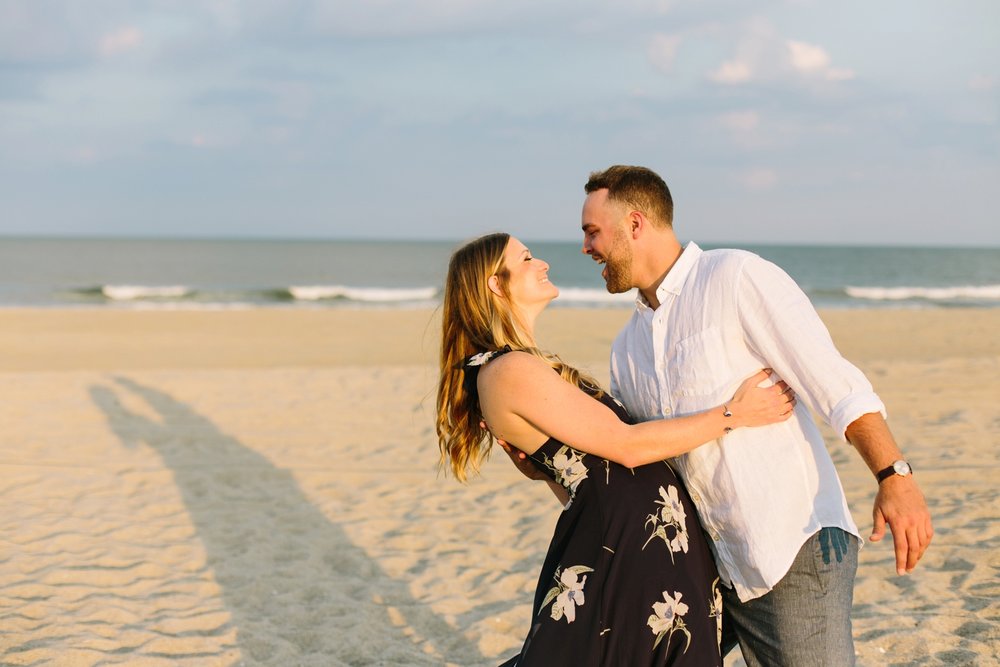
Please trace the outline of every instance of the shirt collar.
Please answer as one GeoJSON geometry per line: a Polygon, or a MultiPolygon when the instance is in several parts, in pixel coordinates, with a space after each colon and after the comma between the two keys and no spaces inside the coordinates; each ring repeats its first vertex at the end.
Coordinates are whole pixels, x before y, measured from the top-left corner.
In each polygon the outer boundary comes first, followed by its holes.
{"type": "MultiPolygon", "coordinates": [[[[668,294],[679,295],[682,287],[687,278],[703,251],[695,242],[690,241],[683,249],[680,255],[656,290],[657,300],[662,304],[668,294]]],[[[636,305],[639,310],[652,310],[649,304],[641,292],[637,290],[636,305]]]]}

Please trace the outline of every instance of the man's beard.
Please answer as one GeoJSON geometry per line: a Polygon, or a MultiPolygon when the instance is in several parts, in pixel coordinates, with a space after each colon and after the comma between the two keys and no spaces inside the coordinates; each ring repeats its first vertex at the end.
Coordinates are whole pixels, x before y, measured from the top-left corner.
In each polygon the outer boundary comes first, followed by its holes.
{"type": "Polygon", "coordinates": [[[627,244],[627,236],[623,230],[618,229],[609,255],[605,258],[606,278],[606,290],[612,294],[624,293],[633,288],[632,281],[632,253],[627,244]]]}

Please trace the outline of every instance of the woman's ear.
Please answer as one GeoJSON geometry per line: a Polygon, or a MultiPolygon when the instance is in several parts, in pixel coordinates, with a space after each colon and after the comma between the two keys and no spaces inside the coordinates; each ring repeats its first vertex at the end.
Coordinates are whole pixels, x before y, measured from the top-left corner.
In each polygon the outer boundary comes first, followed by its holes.
{"type": "Polygon", "coordinates": [[[491,275],[488,279],[488,288],[497,296],[501,298],[505,296],[501,288],[498,276],[496,275],[491,275]]]}

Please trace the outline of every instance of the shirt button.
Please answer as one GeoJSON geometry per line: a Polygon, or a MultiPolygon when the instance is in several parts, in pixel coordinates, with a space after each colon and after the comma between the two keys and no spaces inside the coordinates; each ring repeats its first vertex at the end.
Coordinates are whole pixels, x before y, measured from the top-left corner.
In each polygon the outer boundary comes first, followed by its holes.
{"type": "Polygon", "coordinates": [[[700,497],[697,493],[692,493],[691,496],[692,501],[697,502],[695,503],[700,502],[701,498],[700,497]]]}
{"type": "Polygon", "coordinates": [[[711,538],[715,541],[719,541],[721,539],[720,538],[719,534],[713,531],[711,534],[711,538]]]}

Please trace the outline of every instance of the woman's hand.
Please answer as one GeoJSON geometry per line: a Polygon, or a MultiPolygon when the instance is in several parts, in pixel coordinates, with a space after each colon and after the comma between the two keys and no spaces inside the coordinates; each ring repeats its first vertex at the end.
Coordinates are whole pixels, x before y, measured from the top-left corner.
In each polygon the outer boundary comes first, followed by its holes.
{"type": "Polygon", "coordinates": [[[771,386],[762,388],[757,386],[771,375],[771,369],[763,369],[743,382],[730,402],[724,405],[732,413],[733,427],[752,426],[762,426],[784,421],[791,417],[796,401],[794,391],[782,380],[771,386]]]}

